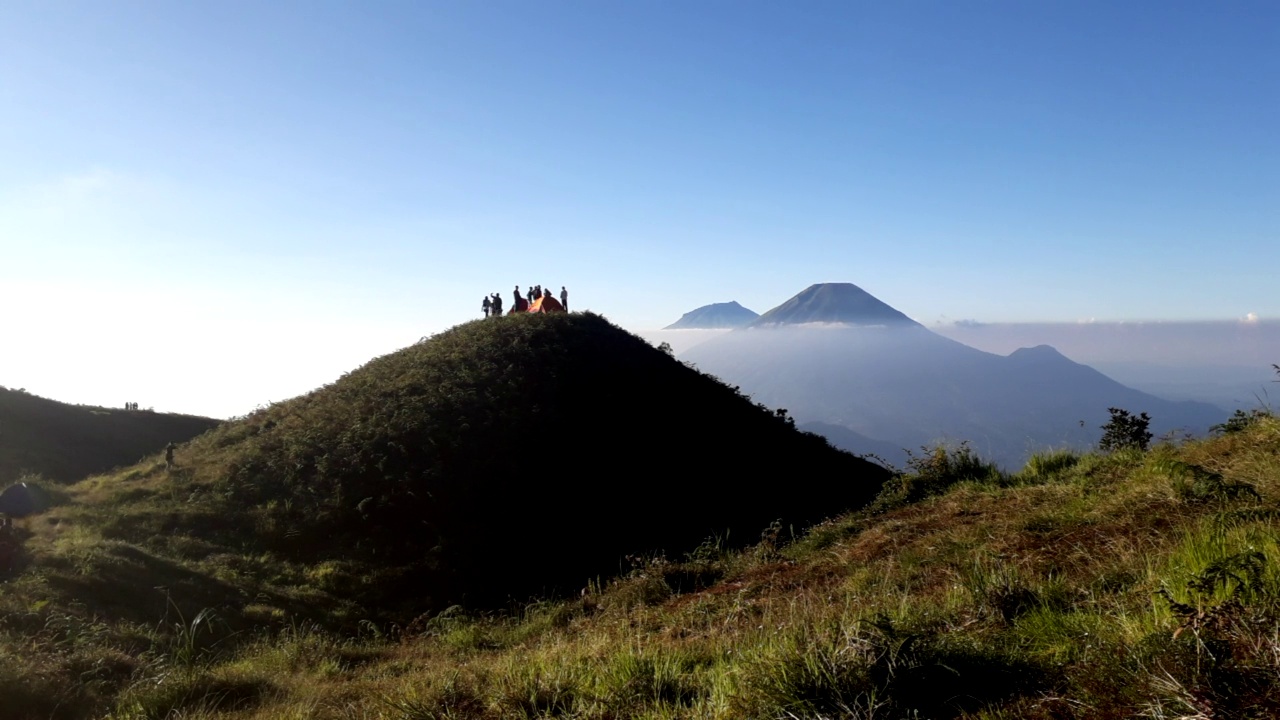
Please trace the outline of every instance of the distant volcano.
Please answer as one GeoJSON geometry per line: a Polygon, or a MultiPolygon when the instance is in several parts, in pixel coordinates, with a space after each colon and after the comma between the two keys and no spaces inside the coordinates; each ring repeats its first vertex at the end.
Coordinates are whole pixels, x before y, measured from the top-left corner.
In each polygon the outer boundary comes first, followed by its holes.
{"type": "Polygon", "coordinates": [[[836,323],[850,325],[918,326],[915,321],[851,283],[820,283],[811,286],[782,304],[760,316],[749,324],[754,327],[816,323],[836,323]]]}
{"type": "Polygon", "coordinates": [[[759,317],[758,313],[744,307],[735,301],[723,303],[717,303],[703,306],[684,314],[678,321],[664,328],[665,330],[686,329],[729,329],[744,326],[759,317]]]}
{"type": "Polygon", "coordinates": [[[1222,419],[1224,412],[1205,403],[1170,402],[1124,386],[1089,367],[1074,362],[1049,346],[1025,348],[1006,356],[987,353],[940,336],[851,284],[821,284],[812,286],[740,330],[720,334],[681,353],[680,358],[736,387],[766,406],[787,408],[800,426],[823,434],[839,447],[881,455],[895,464],[903,460],[899,449],[966,441],[982,456],[1010,468],[1020,467],[1031,453],[1047,448],[1085,448],[1096,442],[1110,407],[1150,413],[1152,433],[1203,432],[1222,419]]]}

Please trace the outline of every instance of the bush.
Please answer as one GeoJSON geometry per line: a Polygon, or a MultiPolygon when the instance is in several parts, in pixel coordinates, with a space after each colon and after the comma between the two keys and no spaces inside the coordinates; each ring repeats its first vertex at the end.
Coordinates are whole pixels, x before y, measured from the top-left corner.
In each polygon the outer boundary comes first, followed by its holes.
{"type": "Polygon", "coordinates": [[[945,493],[953,486],[962,482],[974,482],[997,485],[1004,485],[1009,479],[997,466],[978,457],[965,442],[955,447],[940,445],[933,448],[922,447],[923,454],[917,456],[908,451],[907,472],[886,483],[883,490],[874,503],[873,510],[883,511],[945,493]]]}
{"type": "Polygon", "coordinates": [[[1210,431],[1216,434],[1231,434],[1243,432],[1253,426],[1259,419],[1272,416],[1269,411],[1262,409],[1255,409],[1247,413],[1243,410],[1237,409],[1230,418],[1223,423],[1211,426],[1210,431]]]}
{"type": "Polygon", "coordinates": [[[1128,410],[1112,407],[1107,409],[1111,416],[1110,420],[1100,428],[1105,431],[1099,443],[1100,450],[1107,452],[1128,448],[1133,448],[1146,451],[1153,436],[1149,430],[1150,418],[1146,412],[1134,416],[1128,410]]]}

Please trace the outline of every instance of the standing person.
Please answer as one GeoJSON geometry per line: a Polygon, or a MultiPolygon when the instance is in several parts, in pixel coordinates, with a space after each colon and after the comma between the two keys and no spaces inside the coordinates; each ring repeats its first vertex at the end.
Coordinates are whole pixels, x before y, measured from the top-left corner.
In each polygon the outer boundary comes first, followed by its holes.
{"type": "Polygon", "coordinates": [[[566,287],[562,286],[560,297],[561,303],[565,311],[568,312],[569,309],[568,294],[566,287]]]}
{"type": "Polygon", "coordinates": [[[532,304],[534,297],[534,289],[532,285],[527,288],[527,303],[532,304]]]}
{"type": "Polygon", "coordinates": [[[492,313],[493,317],[500,317],[502,314],[502,301],[501,296],[497,293],[493,294],[492,313]]]}
{"type": "Polygon", "coordinates": [[[491,300],[489,296],[485,296],[485,297],[482,303],[482,310],[485,318],[488,318],[490,314],[491,300]]]}
{"type": "Polygon", "coordinates": [[[165,449],[165,462],[167,471],[172,471],[175,465],[174,460],[174,453],[176,446],[174,442],[169,442],[165,449]]]}

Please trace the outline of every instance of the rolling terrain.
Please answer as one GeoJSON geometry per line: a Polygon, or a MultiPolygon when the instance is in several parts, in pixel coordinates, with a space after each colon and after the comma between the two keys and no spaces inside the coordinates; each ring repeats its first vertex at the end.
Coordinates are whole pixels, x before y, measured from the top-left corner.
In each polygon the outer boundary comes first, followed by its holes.
{"type": "MultiPolygon", "coordinates": [[[[889,475],[884,469],[831,447],[822,437],[797,431],[789,420],[695,371],[594,314],[517,315],[469,323],[373,361],[314,392],[230,422],[179,447],[171,472],[159,456],[58,490],[52,510],[20,521],[0,539],[0,578],[6,590],[0,604],[0,667],[31,638],[35,622],[95,623],[94,646],[115,648],[100,677],[49,695],[31,675],[0,681],[0,691],[34,699],[43,717],[102,710],[171,633],[240,632],[298,622],[344,634],[365,627],[403,627],[459,604],[471,611],[493,611],[597,587],[638,561],[692,551],[710,536],[726,547],[749,545],[767,528],[803,527],[871,501],[889,475]]],[[[43,678],[83,673],[75,659],[53,654],[31,668],[43,678]]],[[[714,578],[693,573],[682,581],[691,589],[714,578]]]]}
{"type": "Polygon", "coordinates": [[[497,613],[462,606],[428,614],[407,625],[374,621],[354,609],[349,630],[315,623],[317,610],[340,614],[346,606],[327,605],[328,570],[293,565],[270,553],[220,554],[194,559],[195,532],[178,542],[188,557],[109,535],[103,515],[149,502],[114,485],[147,481],[107,476],[71,487],[63,506],[20,527],[30,565],[6,580],[0,604],[0,718],[20,718],[457,718],[898,718],[1074,720],[1181,717],[1272,718],[1280,711],[1280,565],[1280,421],[1261,412],[1210,439],[1104,453],[1038,452],[1020,472],[1007,474],[963,451],[937,451],[890,481],[872,505],[807,529],[772,526],[755,545],[736,551],[714,536],[688,552],[636,558],[619,577],[592,582],[574,598],[530,600],[497,613]],[[221,588],[240,611],[185,605],[201,585],[221,588]],[[130,583],[90,583],[107,572],[128,575],[130,583]],[[116,593],[121,606],[104,604],[104,589],[116,593]]]}
{"type": "Polygon", "coordinates": [[[17,390],[0,388],[0,488],[30,473],[61,484],[137,462],[143,456],[157,452],[170,442],[184,442],[217,426],[220,421],[196,416],[71,405],[40,397],[17,390]]]}
{"type": "Polygon", "coordinates": [[[1236,416],[1211,438],[1099,451],[1038,451],[1018,472],[1007,472],[964,448],[932,447],[893,476],[796,431],[785,415],[756,405],[592,314],[515,317],[471,322],[354,370],[327,387],[227,424],[180,447],[172,473],[155,454],[135,465],[56,489],[53,508],[0,531],[0,718],[218,718],[600,718],[941,718],[1063,720],[1188,717],[1269,718],[1280,712],[1280,529],[1280,422],[1266,411],[1236,416]]]}

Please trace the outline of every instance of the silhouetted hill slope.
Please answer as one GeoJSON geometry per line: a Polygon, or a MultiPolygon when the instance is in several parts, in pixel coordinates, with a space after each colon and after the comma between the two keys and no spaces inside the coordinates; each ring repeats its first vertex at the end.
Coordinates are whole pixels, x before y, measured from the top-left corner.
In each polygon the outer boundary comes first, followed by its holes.
{"type": "Polygon", "coordinates": [[[770,316],[768,312],[752,325],[707,341],[682,353],[680,357],[734,385],[765,405],[787,407],[800,424],[823,422],[912,449],[940,441],[970,441],[979,454],[1011,467],[1019,466],[1031,452],[1051,446],[1087,446],[1097,441],[1111,405],[1150,414],[1156,435],[1180,429],[1201,433],[1226,418],[1224,411],[1203,403],[1169,402],[1124,386],[1045,347],[1023,350],[1006,357],[983,352],[940,336],[915,323],[873,327],[837,326],[760,325],[770,316]]]}
{"type": "Polygon", "coordinates": [[[856,455],[873,455],[898,468],[905,468],[908,457],[906,453],[907,449],[895,443],[878,440],[856,432],[846,427],[822,422],[810,422],[798,426],[802,431],[814,433],[823,436],[836,448],[856,455]]]}
{"type": "Polygon", "coordinates": [[[778,306],[766,312],[750,324],[755,327],[817,323],[837,323],[853,325],[918,325],[913,320],[851,283],[822,283],[815,284],[778,306]]]}
{"type": "Polygon", "coordinates": [[[740,327],[759,317],[758,313],[745,308],[735,301],[724,303],[717,303],[703,306],[684,314],[678,321],[663,329],[669,330],[680,329],[727,329],[740,327]]]}
{"type": "Polygon", "coordinates": [[[13,390],[0,389],[0,488],[25,473],[37,473],[50,480],[67,482],[136,462],[145,455],[157,452],[170,442],[184,442],[218,425],[219,420],[194,416],[71,405],[13,390]]]}
{"type": "Polygon", "coordinates": [[[393,606],[416,612],[456,601],[487,605],[545,590],[580,589],[589,577],[615,573],[624,554],[687,551],[715,532],[748,542],[773,520],[805,524],[860,504],[874,494],[886,475],[881,469],[830,447],[824,439],[798,431],[733,390],[689,368],[595,314],[517,315],[474,321],[374,361],[311,394],[262,410],[194,446],[179,459],[200,476],[202,463],[217,462],[216,493],[233,508],[249,508],[249,517],[228,522],[258,529],[253,542],[300,562],[351,561],[367,568],[358,585],[338,590],[385,609],[393,606]]]}

